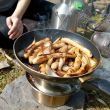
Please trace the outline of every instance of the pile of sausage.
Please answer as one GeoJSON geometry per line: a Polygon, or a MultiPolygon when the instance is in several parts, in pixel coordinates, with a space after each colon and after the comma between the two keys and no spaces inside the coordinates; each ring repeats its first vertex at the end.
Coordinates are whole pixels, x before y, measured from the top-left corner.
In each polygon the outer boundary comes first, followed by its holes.
{"type": "Polygon", "coordinates": [[[47,38],[42,39],[39,41],[33,41],[24,51],[24,58],[28,59],[29,63],[32,64],[38,64],[39,66],[39,70],[41,74],[48,74],[48,69],[50,69],[54,71],[59,77],[65,77],[78,76],[84,74],[88,72],[90,72],[97,66],[98,62],[99,61],[95,58],[93,56],[90,50],[81,45],[75,41],[72,40],[68,38],[60,38],[60,37],[53,42],[52,43],[51,39],[47,38]]]}

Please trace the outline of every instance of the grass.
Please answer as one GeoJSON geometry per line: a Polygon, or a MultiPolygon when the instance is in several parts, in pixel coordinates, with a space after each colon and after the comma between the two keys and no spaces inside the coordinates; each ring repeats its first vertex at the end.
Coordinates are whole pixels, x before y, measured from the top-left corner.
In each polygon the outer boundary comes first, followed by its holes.
{"type": "MultiPolygon", "coordinates": [[[[22,68],[18,66],[13,64],[13,63],[8,61],[8,64],[9,62],[11,66],[9,68],[1,69],[0,72],[0,92],[2,92],[2,91],[6,85],[13,81],[14,79],[24,74],[25,72],[22,68]]],[[[0,61],[2,61],[6,59],[6,57],[1,54],[0,55],[0,61]]],[[[8,55],[10,55],[12,51],[7,52],[10,54],[8,55]]],[[[13,56],[12,54],[11,56],[13,56]]]]}

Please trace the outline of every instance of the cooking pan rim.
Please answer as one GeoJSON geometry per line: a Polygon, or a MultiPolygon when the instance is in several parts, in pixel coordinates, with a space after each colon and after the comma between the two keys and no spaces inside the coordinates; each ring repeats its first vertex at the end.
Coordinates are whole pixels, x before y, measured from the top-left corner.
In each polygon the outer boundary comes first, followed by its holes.
{"type": "MultiPolygon", "coordinates": [[[[96,49],[99,54],[100,57],[97,65],[91,72],[87,72],[83,74],[77,76],[65,77],[58,77],[45,75],[40,73],[40,72],[33,69],[27,66],[20,60],[16,54],[15,49],[16,42],[17,42],[19,38],[24,37],[22,36],[31,32],[41,31],[40,30],[42,31],[44,29],[38,29],[30,31],[27,32],[23,34],[15,40],[14,45],[13,43],[13,48],[14,54],[19,63],[23,65],[23,66],[33,72],[30,73],[35,72],[33,73],[38,74],[42,76],[40,77],[45,77],[45,79],[57,78],[58,79],[66,79],[64,80],[68,79],[72,79],[86,76],[91,74],[99,67],[100,67],[102,61],[102,57],[100,51],[99,50],[91,40],[86,38],[86,37],[83,36],[77,33],[65,31],[66,30],[54,29],[47,28],[44,30],[57,30],[55,31],[59,30],[57,31],[62,31],[74,34],[75,35],[77,35],[88,41],[90,42],[88,43],[91,43],[96,49]]],[[[37,76],[39,75],[35,75],[37,76]]]]}

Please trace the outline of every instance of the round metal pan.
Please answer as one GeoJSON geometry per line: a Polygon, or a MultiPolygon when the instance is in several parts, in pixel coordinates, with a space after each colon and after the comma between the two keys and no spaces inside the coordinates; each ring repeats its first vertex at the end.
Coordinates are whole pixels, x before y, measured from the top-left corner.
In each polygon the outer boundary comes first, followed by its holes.
{"type": "Polygon", "coordinates": [[[95,69],[93,71],[97,68],[98,68],[101,60],[101,56],[99,51],[91,41],[84,37],[78,34],[65,31],[61,30],[53,29],[47,29],[43,30],[37,30],[29,32],[28,32],[24,34],[20,37],[17,39],[16,40],[13,46],[14,54],[17,60],[24,69],[34,77],[37,77],[48,80],[49,81],[60,83],[63,83],[75,81],[75,78],[77,81],[78,77],[80,77],[93,73],[91,72],[90,72],[83,74],[79,76],[75,76],[68,78],[57,77],[49,76],[41,74],[33,68],[37,68],[38,68],[38,65],[30,65],[32,66],[34,67],[32,68],[31,69],[29,62],[25,60],[21,57],[20,58],[20,53],[22,53],[25,48],[29,45],[31,44],[34,39],[37,41],[46,37],[48,37],[53,41],[54,41],[59,37],[64,37],[69,38],[77,42],[87,48],[90,49],[90,50],[95,58],[99,61],[99,63],[95,69]]]}

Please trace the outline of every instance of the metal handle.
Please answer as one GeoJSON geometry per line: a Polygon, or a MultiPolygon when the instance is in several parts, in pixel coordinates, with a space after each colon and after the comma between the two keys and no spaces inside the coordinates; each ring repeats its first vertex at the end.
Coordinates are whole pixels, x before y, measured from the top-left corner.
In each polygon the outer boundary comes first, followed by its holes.
{"type": "Polygon", "coordinates": [[[110,95],[110,82],[104,79],[101,79],[97,78],[92,81],[88,82],[90,84],[96,87],[105,93],[109,95],[110,95]]]}
{"type": "Polygon", "coordinates": [[[104,79],[96,78],[94,78],[90,75],[86,75],[88,76],[80,77],[79,78],[80,83],[81,81],[82,86],[86,86],[86,84],[92,86],[96,87],[97,88],[103,92],[109,95],[110,95],[110,82],[104,79]]]}
{"type": "Polygon", "coordinates": [[[86,76],[80,77],[78,78],[81,83],[83,83],[87,81],[92,80],[94,78],[90,75],[88,75],[86,76]]]}

